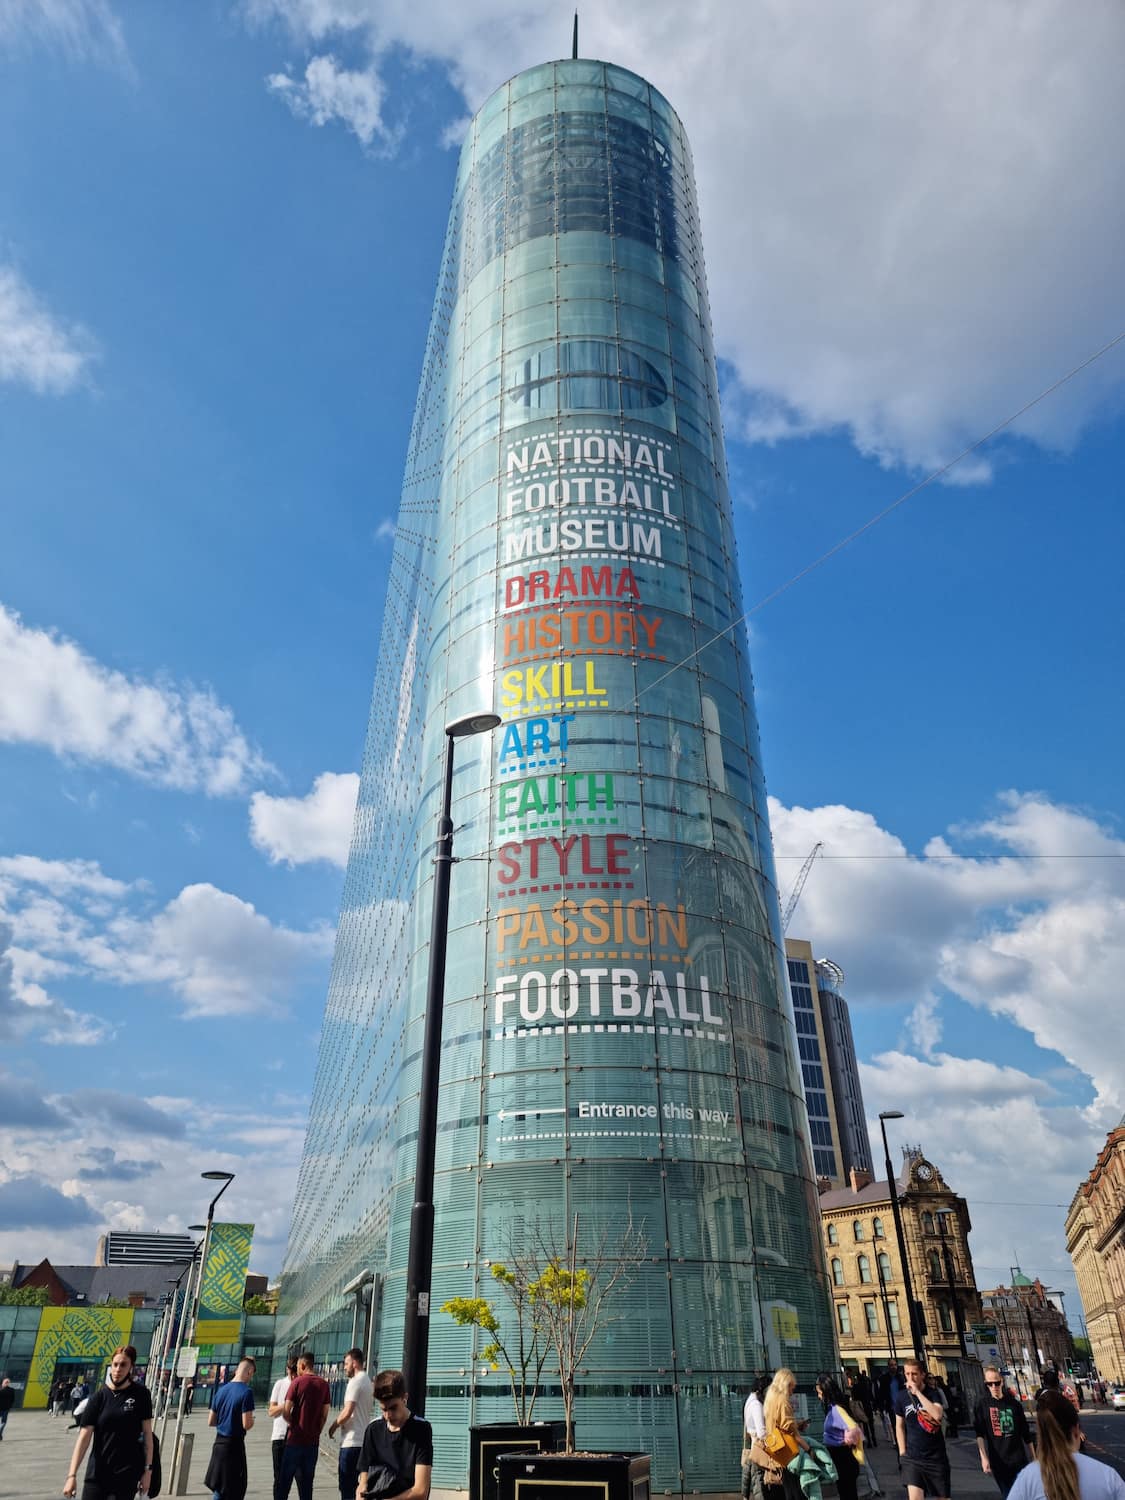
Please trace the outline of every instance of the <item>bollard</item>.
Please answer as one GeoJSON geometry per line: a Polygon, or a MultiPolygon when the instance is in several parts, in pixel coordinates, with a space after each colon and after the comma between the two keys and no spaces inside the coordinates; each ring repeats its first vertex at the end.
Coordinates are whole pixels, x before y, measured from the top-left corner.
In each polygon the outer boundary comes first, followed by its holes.
{"type": "Polygon", "coordinates": [[[180,1438],[175,1475],[175,1489],[171,1492],[178,1496],[182,1496],[188,1494],[188,1487],[194,1438],[194,1433],[183,1433],[180,1438]]]}

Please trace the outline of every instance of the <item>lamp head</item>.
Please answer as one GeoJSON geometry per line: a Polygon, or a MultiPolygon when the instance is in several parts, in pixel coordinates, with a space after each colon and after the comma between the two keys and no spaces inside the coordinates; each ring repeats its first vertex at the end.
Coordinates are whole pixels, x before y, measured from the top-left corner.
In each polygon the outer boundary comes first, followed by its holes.
{"type": "Polygon", "coordinates": [[[445,734],[451,738],[465,737],[488,732],[499,726],[502,721],[499,715],[489,712],[479,712],[464,717],[445,726],[445,734]]]}
{"type": "Polygon", "coordinates": [[[235,1173],[218,1170],[202,1171],[201,1176],[204,1180],[217,1181],[228,1181],[233,1180],[235,1173]]]}
{"type": "Polygon", "coordinates": [[[894,1110],[880,1111],[878,1118],[884,1121],[889,1120],[902,1119],[906,1117],[902,1111],[894,1110]]]}

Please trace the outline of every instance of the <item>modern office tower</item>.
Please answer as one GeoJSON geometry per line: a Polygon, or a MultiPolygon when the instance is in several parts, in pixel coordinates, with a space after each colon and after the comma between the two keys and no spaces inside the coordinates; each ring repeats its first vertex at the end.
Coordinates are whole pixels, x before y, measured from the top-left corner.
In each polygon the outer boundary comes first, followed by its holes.
{"type": "MultiPolygon", "coordinates": [[[[380,1365],[401,1363],[436,824],[446,725],[485,709],[503,717],[493,734],[457,740],[453,781],[454,856],[441,1075],[427,1417],[435,1424],[437,1484],[465,1483],[469,1423],[511,1418],[506,1379],[475,1361],[473,1336],[437,1311],[449,1296],[491,1293],[489,1266],[543,1236],[565,1243],[577,1222],[579,1258],[631,1218],[647,1234],[648,1256],[584,1361],[575,1414],[581,1446],[650,1451],[655,1489],[729,1491],[733,1450],[715,1432],[737,1433],[745,1390],[756,1371],[788,1363],[806,1384],[832,1363],[832,1337],[807,1128],[787,986],[722,440],[715,366],[689,147],[673,109],[645,80],[612,65],[573,59],[530,69],[499,89],[474,118],[462,151],[407,462],[354,834],[282,1290],[279,1347],[302,1340],[328,1360],[365,1338],[380,1365]]],[[[559,1411],[549,1374],[537,1415],[559,1411]]]]}
{"type": "Polygon", "coordinates": [[[848,1006],[842,994],[843,972],[832,960],[814,960],[812,946],[805,940],[786,938],[785,948],[816,1175],[842,1188],[847,1185],[852,1168],[873,1176],[873,1167],[848,1006]]]}
{"type": "Polygon", "coordinates": [[[848,1004],[843,995],[843,971],[831,960],[822,959],[816,962],[816,983],[827,1046],[827,1058],[832,1087],[838,1137],[843,1157],[842,1166],[846,1174],[856,1169],[873,1175],[873,1165],[848,1004]]]}
{"type": "Polygon", "coordinates": [[[151,1233],[122,1231],[111,1231],[99,1236],[95,1257],[95,1265],[154,1264],[160,1263],[179,1264],[190,1261],[196,1248],[196,1239],[189,1234],[151,1233]]]}
{"type": "Polygon", "coordinates": [[[844,1186],[846,1169],[839,1134],[833,1086],[828,1059],[828,1044],[816,980],[816,966],[811,945],[804,940],[787,938],[784,943],[804,1092],[809,1122],[814,1169],[818,1179],[827,1179],[837,1186],[844,1186]]]}

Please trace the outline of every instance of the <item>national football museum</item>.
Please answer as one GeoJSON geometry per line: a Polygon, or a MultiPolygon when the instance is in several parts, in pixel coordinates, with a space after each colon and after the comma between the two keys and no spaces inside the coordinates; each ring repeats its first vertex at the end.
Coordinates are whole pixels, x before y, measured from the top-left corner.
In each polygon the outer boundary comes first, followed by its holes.
{"type": "MultiPolygon", "coordinates": [[[[647,81],[617,66],[571,59],[526,70],[494,93],[473,120],[461,156],[408,454],[351,850],[282,1290],[279,1348],[302,1344],[330,1363],[359,1340],[381,1366],[401,1365],[436,838],[447,725],[484,710],[500,716],[499,728],[455,743],[452,813],[455,830],[436,1155],[436,1218],[426,1415],[435,1425],[435,1484],[465,1485],[469,1424],[511,1418],[507,1379],[480,1362],[481,1343],[436,1310],[450,1296],[491,1296],[490,1265],[544,1235],[558,1242],[579,1222],[579,1255],[631,1219],[647,1237],[647,1257],[596,1339],[577,1382],[576,1431],[582,1448],[651,1452],[655,1490],[718,1492],[736,1487],[742,1399],[755,1372],[787,1363],[804,1383],[834,1358],[793,1014],[789,1003],[725,462],[702,248],[689,147],[676,113],[647,81]]],[[[548,1368],[539,1417],[560,1411],[548,1368]]]]}

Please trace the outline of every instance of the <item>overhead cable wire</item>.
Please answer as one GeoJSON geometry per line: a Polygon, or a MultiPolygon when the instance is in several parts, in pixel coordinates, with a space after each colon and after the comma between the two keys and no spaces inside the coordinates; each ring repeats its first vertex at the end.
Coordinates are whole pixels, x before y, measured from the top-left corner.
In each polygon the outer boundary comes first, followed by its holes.
{"type": "MultiPolygon", "coordinates": [[[[971,862],[986,861],[1058,859],[1069,860],[1116,860],[1125,859],[1125,852],[1061,852],[1039,853],[1013,852],[977,852],[930,854],[924,852],[916,855],[908,851],[899,853],[819,853],[818,858],[822,860],[913,860],[920,864],[936,862],[964,861],[971,862]]],[[[775,861],[804,859],[808,856],[802,853],[774,854],[775,861]]]]}
{"type": "Polygon", "coordinates": [[[1125,329],[1066,372],[983,435],[908,489],[857,528],[810,562],[703,644],[638,691],[629,707],[635,706],[641,696],[697,657],[709,647],[725,637],[873,528],[912,498],[948,473],[962,462],[1125,340],[1125,329]]]}

